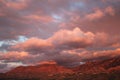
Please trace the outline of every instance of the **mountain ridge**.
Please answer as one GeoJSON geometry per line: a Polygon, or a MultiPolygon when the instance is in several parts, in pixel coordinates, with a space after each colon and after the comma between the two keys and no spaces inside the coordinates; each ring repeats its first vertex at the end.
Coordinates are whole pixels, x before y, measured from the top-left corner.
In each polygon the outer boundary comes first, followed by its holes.
{"type": "Polygon", "coordinates": [[[55,80],[120,80],[120,57],[116,57],[118,58],[113,58],[105,60],[89,62],[87,62],[84,64],[77,66],[78,67],[69,68],[62,66],[61,66],[57,64],[45,64],[34,66],[22,66],[14,68],[14,69],[3,74],[0,74],[0,80],[2,79],[3,80],[42,80],[40,79],[45,80],[52,80],[50,79],[55,80]]]}

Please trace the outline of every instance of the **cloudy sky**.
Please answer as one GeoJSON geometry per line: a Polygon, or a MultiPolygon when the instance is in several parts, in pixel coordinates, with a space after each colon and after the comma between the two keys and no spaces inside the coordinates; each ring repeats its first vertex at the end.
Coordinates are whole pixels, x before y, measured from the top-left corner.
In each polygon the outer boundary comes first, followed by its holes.
{"type": "Polygon", "coordinates": [[[46,62],[54,62],[61,65],[66,66],[73,66],[78,65],[82,62],[90,61],[95,60],[100,60],[118,56],[120,55],[120,0],[0,0],[0,72],[2,72],[10,69],[14,67],[23,65],[24,66],[30,65],[34,65],[46,62]]]}

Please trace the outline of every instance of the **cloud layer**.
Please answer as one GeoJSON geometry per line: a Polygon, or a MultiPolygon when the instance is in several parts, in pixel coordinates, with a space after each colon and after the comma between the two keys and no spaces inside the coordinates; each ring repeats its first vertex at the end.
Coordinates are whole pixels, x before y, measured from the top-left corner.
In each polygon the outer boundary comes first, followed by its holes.
{"type": "Polygon", "coordinates": [[[46,39],[35,38],[31,38],[27,40],[24,42],[18,43],[10,47],[12,49],[10,50],[14,50],[14,51],[10,51],[1,55],[1,60],[12,61],[21,61],[25,64],[31,64],[36,63],[42,61],[52,60],[58,63],[59,64],[69,66],[73,64],[74,64],[78,65],[81,61],[96,60],[109,58],[118,56],[120,55],[119,52],[120,52],[118,47],[117,46],[115,50],[113,47],[113,45],[117,44],[113,39],[112,41],[111,37],[104,33],[95,33],[97,34],[90,32],[85,32],[81,30],[82,29],[76,27],[76,28],[72,30],[68,30],[64,29],[58,31],[52,36],[46,39]],[[104,48],[103,49],[103,50],[100,49],[104,48]],[[106,51],[105,49],[106,47],[106,51]]]}

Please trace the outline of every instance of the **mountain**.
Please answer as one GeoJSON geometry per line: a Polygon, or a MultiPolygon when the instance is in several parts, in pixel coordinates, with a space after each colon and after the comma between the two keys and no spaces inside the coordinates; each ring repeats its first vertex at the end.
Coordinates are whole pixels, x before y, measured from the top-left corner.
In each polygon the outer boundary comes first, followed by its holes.
{"type": "Polygon", "coordinates": [[[12,74],[10,73],[14,74],[19,73],[19,74],[24,73],[24,74],[31,73],[44,73],[48,74],[52,73],[50,74],[63,73],[68,73],[73,72],[71,70],[62,66],[60,66],[56,64],[43,64],[45,65],[31,66],[26,66],[28,67],[22,66],[18,67],[6,73],[8,74],[12,74]]]}
{"type": "Polygon", "coordinates": [[[120,67],[120,57],[116,57],[116,58],[107,59],[107,60],[96,61],[90,62],[86,62],[86,64],[81,65],[74,68],[72,69],[75,71],[83,73],[97,73],[104,72],[108,72],[114,69],[118,69],[116,68],[120,67]]]}
{"type": "Polygon", "coordinates": [[[0,80],[120,80],[120,57],[116,57],[118,58],[113,58],[105,60],[98,61],[86,62],[86,63],[76,67],[71,68],[67,68],[59,65],[57,64],[42,64],[35,66],[21,66],[14,69],[5,73],[1,73],[0,76],[0,80]]]}
{"type": "Polygon", "coordinates": [[[21,80],[25,80],[23,79],[27,80],[25,79],[31,80],[42,79],[43,80],[47,78],[47,79],[53,76],[54,75],[66,74],[70,74],[74,72],[71,70],[71,69],[63,67],[64,66],[60,66],[56,64],[41,64],[43,65],[31,66],[21,66],[14,69],[6,73],[1,75],[1,79],[8,80],[18,80],[16,79],[21,80]]]}
{"type": "Polygon", "coordinates": [[[77,67],[73,68],[73,72],[74,70],[75,72],[74,76],[73,74],[71,79],[72,80],[72,78],[80,77],[79,78],[78,80],[120,80],[120,57],[116,57],[118,58],[113,58],[100,61],[86,62],[86,64],[81,65],[77,67]]]}

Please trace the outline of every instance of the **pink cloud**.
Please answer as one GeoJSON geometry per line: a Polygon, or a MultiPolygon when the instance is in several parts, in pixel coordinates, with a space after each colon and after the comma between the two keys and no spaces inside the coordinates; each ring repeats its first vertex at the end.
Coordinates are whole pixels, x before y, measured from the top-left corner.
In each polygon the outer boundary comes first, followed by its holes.
{"type": "Polygon", "coordinates": [[[7,59],[13,59],[11,58],[16,59],[23,59],[29,56],[28,52],[23,52],[25,51],[19,52],[15,51],[11,51],[11,52],[4,53],[0,55],[2,58],[7,59]]]}
{"type": "MultiPolygon", "coordinates": [[[[67,55],[77,56],[76,59],[76,60],[81,61],[95,60],[99,60],[108,58],[112,58],[115,57],[120,56],[120,48],[118,48],[114,50],[110,50],[96,51],[91,51],[85,50],[85,49],[79,52],[77,51],[80,50],[80,49],[75,50],[77,49],[73,50],[67,50],[62,52],[62,55],[68,54],[67,55]],[[78,58],[80,59],[77,59],[78,58]]],[[[71,59],[72,59],[72,58],[71,57],[71,59]]]]}
{"type": "Polygon", "coordinates": [[[12,2],[14,1],[3,1],[6,5],[7,7],[19,10],[24,9],[26,6],[27,8],[27,0],[20,0],[16,1],[12,2]]]}
{"type": "Polygon", "coordinates": [[[118,48],[114,50],[107,50],[95,52],[93,53],[93,57],[99,57],[97,58],[102,57],[109,57],[110,58],[120,56],[120,48],[118,48]]]}
{"type": "Polygon", "coordinates": [[[12,47],[14,48],[23,49],[21,50],[34,48],[36,47],[37,48],[51,48],[62,45],[67,45],[71,46],[69,45],[73,46],[71,44],[72,42],[74,48],[74,45],[78,45],[76,46],[81,47],[89,45],[93,43],[94,37],[95,35],[93,33],[89,32],[84,32],[78,28],[76,28],[72,30],[66,30],[64,29],[59,31],[55,33],[54,34],[54,35],[47,39],[33,38],[31,38],[26,41],[22,43],[17,44],[14,46],[12,47]]]}
{"type": "Polygon", "coordinates": [[[79,28],[75,28],[72,30],[66,30],[64,29],[57,32],[51,37],[48,39],[48,40],[54,44],[54,43],[57,44],[62,44],[72,42],[70,43],[74,42],[77,43],[81,43],[85,44],[83,43],[87,44],[91,44],[93,39],[94,39],[94,34],[90,32],[84,32],[79,28]]]}
{"type": "MultiPolygon", "coordinates": [[[[109,50],[111,49],[105,50],[96,50],[93,48],[104,48],[102,47],[110,48],[115,42],[112,38],[105,33],[99,33],[85,32],[81,30],[81,29],[76,27],[72,30],[62,29],[56,32],[50,37],[46,39],[36,38],[31,38],[27,40],[24,42],[17,44],[13,46],[12,47],[17,50],[24,51],[30,54],[29,55],[27,54],[25,54],[19,53],[19,55],[18,59],[21,59],[23,56],[25,60],[24,61],[27,59],[29,61],[32,55],[33,56],[32,59],[35,63],[37,62],[53,60],[59,63],[59,64],[68,63],[73,62],[71,63],[77,62],[89,60],[97,60],[101,58],[103,59],[112,57],[119,56],[119,48],[115,50],[109,50]],[[28,56],[26,55],[31,56],[30,57],[26,57],[28,56]],[[90,49],[90,50],[87,49],[91,48],[90,49]]],[[[16,57],[18,53],[13,53],[11,54],[16,54],[16,57]]],[[[10,57],[9,55],[8,57],[10,57]]]]}
{"type": "Polygon", "coordinates": [[[48,39],[32,38],[31,38],[26,41],[22,43],[19,43],[13,46],[11,46],[15,49],[31,51],[32,49],[36,51],[39,50],[43,51],[51,49],[55,49],[59,47],[60,48],[67,49],[80,48],[93,47],[100,47],[111,46],[115,44],[116,42],[115,40],[110,38],[110,36],[109,36],[105,33],[102,32],[100,33],[85,32],[81,30],[82,29],[75,27],[77,28],[75,28],[72,30],[62,29],[56,32],[50,37],[48,39]]]}
{"type": "Polygon", "coordinates": [[[1,60],[14,61],[23,61],[23,62],[34,58],[40,55],[33,55],[28,53],[30,52],[20,51],[22,52],[14,51],[8,51],[8,52],[0,54],[0,58],[1,60]]]}
{"type": "Polygon", "coordinates": [[[113,7],[109,6],[105,9],[105,12],[112,16],[116,15],[115,14],[115,9],[114,11],[113,7]]]}
{"type": "Polygon", "coordinates": [[[14,48],[27,49],[27,48],[32,47],[52,47],[52,45],[49,41],[37,38],[31,38],[26,41],[22,43],[19,43],[16,45],[12,47],[14,48]]]}
{"type": "Polygon", "coordinates": [[[97,19],[99,19],[103,17],[104,16],[104,12],[100,11],[102,10],[97,9],[97,11],[96,9],[94,13],[89,13],[91,14],[86,15],[86,19],[92,20],[97,19]]]}
{"type": "Polygon", "coordinates": [[[106,8],[102,10],[103,9],[94,9],[96,10],[92,13],[87,14],[85,17],[85,19],[92,20],[100,19],[109,14],[110,16],[114,16],[115,15],[115,11],[113,7],[110,6],[106,7],[106,8]]]}
{"type": "Polygon", "coordinates": [[[39,15],[27,15],[29,16],[24,16],[25,18],[31,20],[33,23],[33,21],[44,22],[46,23],[47,21],[47,23],[55,21],[54,20],[51,16],[39,15]]]}
{"type": "Polygon", "coordinates": [[[42,61],[36,64],[41,64],[39,65],[44,64],[57,64],[57,62],[53,60],[49,60],[45,61],[42,61]]]}

